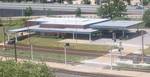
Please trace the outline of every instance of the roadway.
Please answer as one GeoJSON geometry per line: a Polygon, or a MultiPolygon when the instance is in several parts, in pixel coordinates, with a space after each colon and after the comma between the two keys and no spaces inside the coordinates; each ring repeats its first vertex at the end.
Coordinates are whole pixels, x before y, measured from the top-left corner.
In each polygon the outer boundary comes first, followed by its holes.
{"type": "MultiPolygon", "coordinates": [[[[52,3],[54,4],[50,3],[52,4],[49,3],[45,4],[47,3],[42,4],[38,3],[0,3],[0,10],[9,10],[7,9],[12,10],[18,10],[23,11],[24,8],[25,10],[25,8],[30,6],[30,8],[31,6],[33,10],[36,10],[36,12],[45,10],[50,9],[55,12],[56,12],[56,15],[58,11],[59,12],[58,14],[62,13],[64,14],[68,13],[66,14],[70,13],[69,14],[75,13],[74,12],[77,8],[77,7],[81,8],[82,12],[85,13],[96,13],[96,9],[100,6],[96,5],[72,5],[64,4],[60,4],[52,3]]],[[[142,14],[142,9],[136,9],[136,7],[132,6],[128,6],[127,9],[127,14],[133,14],[137,15],[142,14]]]]}

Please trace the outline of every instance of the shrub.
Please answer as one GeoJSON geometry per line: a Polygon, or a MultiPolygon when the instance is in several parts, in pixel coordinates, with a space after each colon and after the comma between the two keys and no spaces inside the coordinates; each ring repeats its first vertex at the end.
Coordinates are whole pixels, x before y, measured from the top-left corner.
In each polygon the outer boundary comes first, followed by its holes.
{"type": "Polygon", "coordinates": [[[51,71],[49,71],[48,67],[44,64],[35,64],[30,62],[16,63],[15,61],[11,60],[7,61],[0,61],[0,76],[3,77],[55,77],[51,71]]]}

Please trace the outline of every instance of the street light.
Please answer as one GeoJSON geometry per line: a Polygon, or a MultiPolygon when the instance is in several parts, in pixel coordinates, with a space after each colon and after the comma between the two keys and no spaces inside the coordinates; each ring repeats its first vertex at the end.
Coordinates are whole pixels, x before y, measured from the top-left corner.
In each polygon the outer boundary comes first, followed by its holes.
{"type": "MultiPolygon", "coordinates": [[[[143,30],[141,31],[142,39],[141,37],[142,43],[142,53],[141,56],[142,54],[141,59],[141,63],[144,63],[144,31],[143,30]]],[[[142,6],[144,7],[144,5],[143,0],[141,0],[142,6]]],[[[143,8],[142,15],[143,17],[144,12],[144,8],[143,8]]]]}
{"type": "Polygon", "coordinates": [[[115,44],[116,40],[116,33],[114,31],[112,34],[112,38],[115,44]]]}
{"type": "Polygon", "coordinates": [[[110,54],[110,69],[112,70],[113,65],[112,60],[112,52],[113,48],[112,46],[110,52],[109,50],[110,54]]]}
{"type": "Polygon", "coordinates": [[[65,60],[65,64],[67,64],[67,61],[66,58],[67,60],[66,56],[67,52],[66,54],[67,50],[67,46],[68,47],[71,45],[69,43],[65,43],[64,48],[64,52],[65,58],[64,56],[65,60]]]}
{"type": "Polygon", "coordinates": [[[141,56],[142,54],[141,59],[141,63],[144,63],[144,31],[143,30],[141,31],[142,37],[142,53],[141,56]]]}

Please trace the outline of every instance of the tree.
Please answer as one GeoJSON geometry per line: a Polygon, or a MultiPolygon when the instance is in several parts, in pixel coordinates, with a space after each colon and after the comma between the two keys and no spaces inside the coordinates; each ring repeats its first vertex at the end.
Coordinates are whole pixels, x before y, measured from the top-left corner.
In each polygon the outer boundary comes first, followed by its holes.
{"type": "Polygon", "coordinates": [[[47,16],[49,16],[53,15],[53,11],[50,9],[48,9],[47,12],[47,16]]]}
{"type": "Polygon", "coordinates": [[[71,0],[67,0],[65,1],[69,4],[72,4],[74,2],[71,0]]]}
{"type": "Polygon", "coordinates": [[[27,7],[24,11],[24,16],[28,16],[28,17],[32,15],[33,13],[33,12],[31,7],[27,7]]]}
{"type": "Polygon", "coordinates": [[[143,4],[146,5],[148,5],[150,1],[150,0],[143,0],[143,4]]]}
{"type": "Polygon", "coordinates": [[[91,3],[90,0],[82,0],[84,4],[90,4],[91,3]]]}
{"type": "Polygon", "coordinates": [[[3,26],[2,20],[0,18],[0,27],[3,26]]]}
{"type": "Polygon", "coordinates": [[[98,8],[97,9],[97,15],[103,17],[103,18],[110,17],[111,19],[117,17],[121,17],[125,15],[124,12],[128,11],[126,10],[126,6],[124,2],[120,0],[107,0],[106,3],[98,8]]]}
{"type": "Polygon", "coordinates": [[[143,20],[145,24],[146,27],[150,27],[150,9],[149,9],[145,11],[143,16],[143,20]]]}
{"type": "Polygon", "coordinates": [[[23,0],[16,0],[16,2],[21,2],[23,0]]]}
{"type": "Polygon", "coordinates": [[[0,61],[0,76],[3,77],[55,77],[55,76],[51,70],[52,69],[50,69],[44,64],[39,64],[41,63],[37,64],[29,62],[24,62],[18,63],[12,60],[12,61],[10,60],[8,61],[0,61]]]}
{"type": "Polygon", "coordinates": [[[81,17],[81,9],[78,7],[75,12],[76,17],[81,17]]]}

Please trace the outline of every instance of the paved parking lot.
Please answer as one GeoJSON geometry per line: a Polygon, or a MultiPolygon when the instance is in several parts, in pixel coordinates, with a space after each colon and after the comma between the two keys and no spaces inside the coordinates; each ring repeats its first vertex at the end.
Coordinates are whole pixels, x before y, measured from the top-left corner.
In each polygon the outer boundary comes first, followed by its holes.
{"type": "MultiPolygon", "coordinates": [[[[126,41],[122,41],[125,43],[139,45],[141,45],[142,41],[141,43],[142,39],[142,36],[138,36],[140,37],[136,37],[132,39],[126,41]]],[[[144,34],[144,44],[146,45],[150,45],[150,29],[144,30],[148,33],[144,34]]]]}

